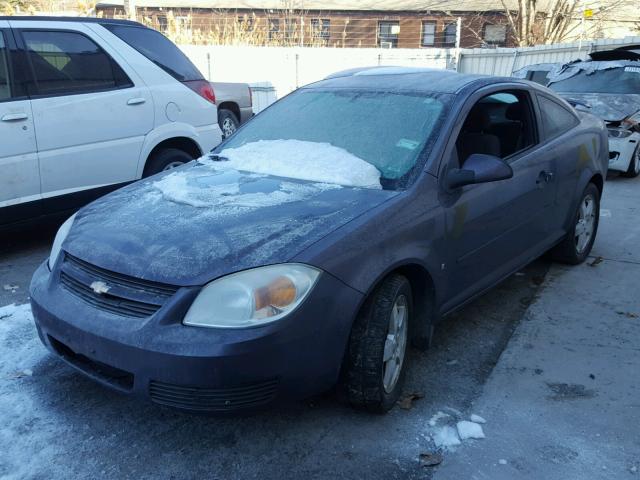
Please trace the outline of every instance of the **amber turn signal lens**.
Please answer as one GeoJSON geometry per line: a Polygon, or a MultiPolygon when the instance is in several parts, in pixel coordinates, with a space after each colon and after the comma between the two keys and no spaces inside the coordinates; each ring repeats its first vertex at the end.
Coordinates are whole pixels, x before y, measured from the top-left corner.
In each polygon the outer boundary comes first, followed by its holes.
{"type": "Polygon", "coordinates": [[[287,277],[283,276],[279,276],[268,285],[254,291],[254,298],[256,311],[260,310],[266,307],[272,306],[277,307],[286,307],[295,301],[296,297],[296,289],[294,283],[287,277]]]}

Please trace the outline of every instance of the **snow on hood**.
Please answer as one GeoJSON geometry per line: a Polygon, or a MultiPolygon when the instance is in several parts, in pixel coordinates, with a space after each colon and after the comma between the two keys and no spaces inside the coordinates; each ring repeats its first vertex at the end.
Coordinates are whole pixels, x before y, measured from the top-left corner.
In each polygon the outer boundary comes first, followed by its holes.
{"type": "Polygon", "coordinates": [[[381,189],[380,173],[376,167],[356,156],[344,149],[325,143],[294,140],[261,140],[233,148],[225,148],[218,155],[229,159],[223,163],[228,167],[243,171],[309,181],[336,184],[346,186],[381,189]]]}
{"type": "Polygon", "coordinates": [[[63,246],[65,251],[94,265],[130,276],[177,285],[201,285],[221,275],[266,264],[286,262],[304,249],[365,212],[398,194],[394,191],[366,188],[344,188],[335,184],[308,182],[240,171],[230,168],[227,162],[207,161],[190,163],[177,169],[137,182],[94,201],[79,212],[63,246]]]}
{"type": "Polygon", "coordinates": [[[559,94],[568,101],[575,100],[584,103],[590,107],[586,111],[608,122],[618,122],[640,111],[640,94],[627,94],[587,93],[572,93],[568,92],[559,94]]]}

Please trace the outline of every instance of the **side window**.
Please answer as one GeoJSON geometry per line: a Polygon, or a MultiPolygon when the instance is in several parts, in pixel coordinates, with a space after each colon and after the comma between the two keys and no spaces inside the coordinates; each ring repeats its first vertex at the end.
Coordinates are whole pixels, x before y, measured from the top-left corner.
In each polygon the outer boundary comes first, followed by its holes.
{"type": "Polygon", "coordinates": [[[486,154],[495,156],[505,159],[536,144],[535,131],[530,101],[527,93],[520,91],[505,91],[486,96],[479,100],[472,108],[466,118],[456,142],[457,155],[461,166],[471,154],[486,154]]]}
{"type": "Polygon", "coordinates": [[[563,106],[544,96],[538,96],[545,138],[550,139],[562,134],[577,125],[579,122],[573,113],[568,110],[563,106]]]}
{"type": "Polygon", "coordinates": [[[0,101],[2,101],[11,98],[11,90],[9,82],[9,74],[7,52],[7,48],[4,39],[3,32],[0,32],[0,101]]]}
{"type": "MultiPolygon", "coordinates": [[[[202,80],[203,76],[194,65],[178,47],[162,34],[154,30],[144,27],[138,27],[108,24],[105,24],[104,27],[123,41],[136,50],[176,79],[183,82],[189,81],[202,80]]],[[[271,39],[271,29],[269,34],[271,39]]]]}
{"type": "Polygon", "coordinates": [[[80,33],[61,31],[30,31],[22,31],[22,34],[34,74],[38,95],[52,95],[84,93],[114,89],[133,85],[131,81],[110,56],[91,40],[80,33]]]}

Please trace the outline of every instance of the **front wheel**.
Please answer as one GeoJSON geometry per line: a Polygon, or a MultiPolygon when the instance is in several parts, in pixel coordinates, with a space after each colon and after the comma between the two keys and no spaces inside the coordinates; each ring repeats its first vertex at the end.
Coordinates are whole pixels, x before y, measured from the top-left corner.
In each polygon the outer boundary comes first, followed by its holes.
{"type": "Polygon", "coordinates": [[[589,183],[583,193],[575,213],[572,227],[563,241],[552,250],[552,255],[554,259],[560,262],[575,265],[584,262],[590,253],[594,243],[599,223],[600,199],[600,193],[597,187],[593,183],[589,183]]]}
{"type": "Polygon", "coordinates": [[[382,283],[366,301],[353,326],[348,347],[346,373],[344,381],[349,402],[356,408],[382,413],[391,409],[397,401],[401,393],[405,370],[405,359],[413,310],[412,297],[409,281],[403,276],[395,274],[386,278],[382,283]]]}

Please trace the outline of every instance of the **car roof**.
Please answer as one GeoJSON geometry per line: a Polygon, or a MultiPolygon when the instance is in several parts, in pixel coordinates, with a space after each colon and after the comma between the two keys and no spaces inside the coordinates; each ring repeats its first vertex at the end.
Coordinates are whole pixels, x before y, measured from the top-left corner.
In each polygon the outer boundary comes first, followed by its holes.
{"type": "Polygon", "coordinates": [[[498,83],[519,83],[525,86],[531,86],[531,83],[508,77],[491,77],[493,76],[463,74],[450,70],[430,68],[400,67],[368,67],[351,69],[335,73],[320,81],[311,84],[303,88],[353,88],[407,91],[454,94],[472,85],[478,87],[498,83]]]}
{"type": "Polygon", "coordinates": [[[62,22],[85,23],[110,24],[134,26],[148,28],[141,23],[129,20],[104,18],[88,17],[51,16],[0,16],[0,20],[13,21],[35,21],[62,22]]]}

